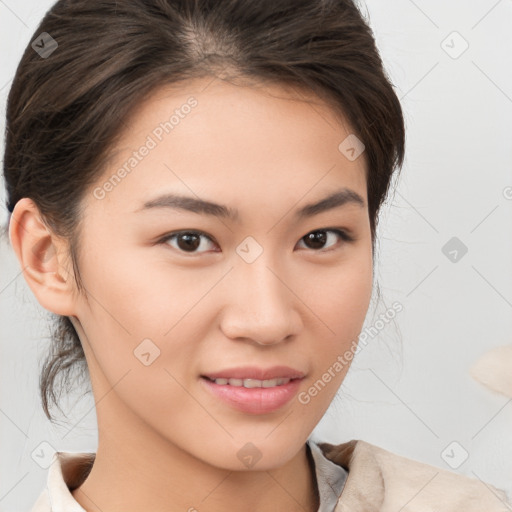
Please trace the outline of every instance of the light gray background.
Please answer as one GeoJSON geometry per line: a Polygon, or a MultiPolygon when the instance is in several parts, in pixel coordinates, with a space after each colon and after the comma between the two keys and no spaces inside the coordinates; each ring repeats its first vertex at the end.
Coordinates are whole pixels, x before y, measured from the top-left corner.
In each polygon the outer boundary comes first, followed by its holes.
{"type": "MultiPolygon", "coordinates": [[[[390,198],[381,216],[378,273],[384,300],[368,316],[365,328],[397,300],[405,309],[359,352],[336,400],[315,431],[314,438],[336,443],[355,438],[365,440],[392,451],[448,470],[445,448],[454,460],[462,460],[465,449],[469,457],[453,471],[483,480],[512,492],[512,399],[485,389],[471,378],[468,371],[481,354],[497,346],[512,343],[512,202],[504,191],[512,185],[512,30],[512,2],[508,0],[468,0],[461,2],[441,0],[366,0],[365,5],[385,63],[405,110],[407,134],[407,157],[396,194],[390,198]],[[455,264],[444,255],[441,248],[454,236],[466,245],[469,251],[455,264]],[[470,47],[459,56],[465,40],[470,47]]],[[[0,511],[28,511],[43,488],[47,473],[30,456],[43,442],[43,450],[96,451],[96,418],[91,394],[80,401],[77,395],[64,402],[70,412],[69,424],[52,428],[42,411],[38,390],[38,359],[47,348],[45,314],[27,287],[11,247],[1,244],[0,306],[1,310],[0,403],[1,454],[0,463],[0,511]]],[[[0,130],[5,127],[5,105],[15,68],[40,19],[53,2],[40,0],[0,0],[0,130]]],[[[1,223],[7,219],[2,188],[1,223]]]]}

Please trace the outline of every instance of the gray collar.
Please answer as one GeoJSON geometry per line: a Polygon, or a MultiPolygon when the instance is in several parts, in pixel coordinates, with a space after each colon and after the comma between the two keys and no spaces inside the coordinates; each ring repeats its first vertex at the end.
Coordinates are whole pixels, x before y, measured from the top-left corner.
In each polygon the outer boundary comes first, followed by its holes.
{"type": "Polygon", "coordinates": [[[338,501],[349,473],[341,466],[334,463],[325,456],[320,448],[312,439],[308,439],[306,443],[309,448],[314,461],[315,470],[320,502],[318,512],[333,512],[338,501]]]}

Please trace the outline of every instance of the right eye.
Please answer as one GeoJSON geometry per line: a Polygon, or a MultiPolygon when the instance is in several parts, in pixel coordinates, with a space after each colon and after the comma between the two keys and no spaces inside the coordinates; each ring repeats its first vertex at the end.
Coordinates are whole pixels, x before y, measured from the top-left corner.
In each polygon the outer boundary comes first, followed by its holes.
{"type": "Polygon", "coordinates": [[[196,249],[204,247],[201,238],[210,240],[213,244],[213,239],[204,232],[195,230],[183,230],[178,232],[170,233],[161,238],[158,243],[167,244],[171,241],[175,241],[176,245],[169,244],[174,248],[181,252],[193,254],[199,254],[206,251],[197,251],[196,249]]]}

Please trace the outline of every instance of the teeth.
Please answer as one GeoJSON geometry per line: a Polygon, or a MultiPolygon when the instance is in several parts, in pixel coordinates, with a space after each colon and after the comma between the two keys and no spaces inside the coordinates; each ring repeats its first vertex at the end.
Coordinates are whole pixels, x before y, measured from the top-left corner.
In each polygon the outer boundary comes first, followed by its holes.
{"type": "Polygon", "coordinates": [[[210,379],[217,384],[222,385],[227,385],[250,388],[261,387],[265,388],[283,385],[288,383],[292,379],[286,378],[280,378],[263,380],[253,379],[233,379],[220,378],[216,379],[210,379]]]}

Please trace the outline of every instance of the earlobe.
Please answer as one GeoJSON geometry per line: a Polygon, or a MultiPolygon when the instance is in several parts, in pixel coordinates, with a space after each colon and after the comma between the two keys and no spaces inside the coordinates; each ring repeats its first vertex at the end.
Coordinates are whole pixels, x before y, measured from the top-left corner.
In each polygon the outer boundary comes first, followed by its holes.
{"type": "Polygon", "coordinates": [[[63,263],[64,257],[64,242],[53,234],[43,222],[38,208],[30,198],[22,198],[16,204],[11,216],[9,228],[9,235],[12,246],[20,263],[25,280],[41,305],[46,309],[60,315],[67,316],[75,314],[73,307],[73,280],[63,263]]]}

